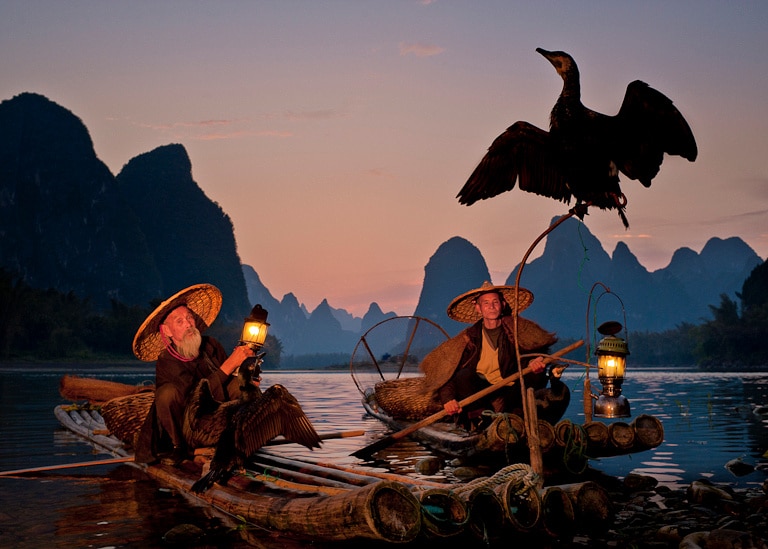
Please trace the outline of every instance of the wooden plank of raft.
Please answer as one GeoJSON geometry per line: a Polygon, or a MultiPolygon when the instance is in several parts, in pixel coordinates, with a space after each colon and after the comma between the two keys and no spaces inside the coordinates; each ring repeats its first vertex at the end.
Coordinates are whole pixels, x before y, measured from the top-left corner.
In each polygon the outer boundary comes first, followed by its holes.
{"type": "Polygon", "coordinates": [[[347,490],[355,488],[360,485],[356,485],[306,472],[306,470],[293,470],[257,462],[250,464],[247,470],[258,476],[259,480],[271,481],[271,479],[280,479],[308,485],[323,486],[347,490]]]}
{"type": "MultiPolygon", "coordinates": [[[[290,496],[250,494],[240,489],[216,484],[198,497],[230,515],[242,517],[248,522],[270,530],[325,541],[340,541],[359,538],[379,540],[395,543],[405,543],[414,540],[421,528],[421,511],[419,501],[403,486],[386,480],[353,490],[346,490],[338,495],[300,497],[290,496]]],[[[178,469],[154,466],[146,469],[148,473],[171,487],[190,493],[192,483],[197,480],[197,476],[181,474],[178,469]]]]}
{"type": "Polygon", "coordinates": [[[297,458],[286,458],[262,448],[256,456],[268,456],[272,459],[279,459],[287,466],[292,464],[298,467],[310,465],[324,469],[328,469],[381,480],[388,480],[411,486],[425,486],[438,488],[447,486],[447,483],[438,482],[415,478],[397,474],[378,471],[369,470],[362,467],[351,467],[329,462],[318,462],[297,458]]]}
{"type": "Polygon", "coordinates": [[[270,466],[284,467],[302,473],[325,479],[337,479],[354,486],[361,486],[376,483],[379,479],[359,474],[336,470],[311,463],[296,460],[262,452],[259,452],[253,459],[254,463],[269,467],[270,466]]]}

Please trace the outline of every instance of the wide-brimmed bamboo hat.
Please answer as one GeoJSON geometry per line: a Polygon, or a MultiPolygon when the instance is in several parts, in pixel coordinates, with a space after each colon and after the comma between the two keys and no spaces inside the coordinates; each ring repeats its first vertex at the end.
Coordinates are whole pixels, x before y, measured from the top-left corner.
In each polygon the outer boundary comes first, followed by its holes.
{"type": "Polygon", "coordinates": [[[481,287],[462,294],[452,300],[447,310],[447,314],[451,319],[466,323],[474,323],[482,318],[480,314],[475,307],[475,303],[478,297],[486,293],[492,292],[496,292],[500,293],[511,308],[513,313],[518,314],[532,304],[534,297],[531,291],[521,287],[517,287],[517,301],[515,298],[515,286],[502,285],[496,286],[486,280],[481,287]]]}
{"type": "Polygon", "coordinates": [[[222,302],[222,294],[218,288],[210,284],[197,284],[182,290],[160,304],[145,320],[136,332],[133,342],[133,351],[136,357],[143,361],[151,362],[156,360],[164,348],[164,344],[160,335],[160,326],[170,312],[180,306],[184,305],[195,315],[197,328],[203,332],[214,322],[221,308],[222,302]]]}

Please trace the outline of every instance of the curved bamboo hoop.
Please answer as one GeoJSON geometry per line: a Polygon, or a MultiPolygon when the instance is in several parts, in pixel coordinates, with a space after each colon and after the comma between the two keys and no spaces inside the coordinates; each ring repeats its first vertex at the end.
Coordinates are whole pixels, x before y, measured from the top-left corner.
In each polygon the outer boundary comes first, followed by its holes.
{"type": "MultiPolygon", "coordinates": [[[[543,474],[543,461],[540,444],[536,435],[536,424],[537,420],[535,403],[529,402],[533,400],[532,392],[527,391],[524,379],[518,335],[518,310],[513,310],[513,323],[514,339],[518,370],[520,376],[519,381],[525,421],[527,427],[530,462],[533,469],[537,474],[543,474]]],[[[544,237],[569,218],[576,214],[574,209],[562,216],[535,239],[524,255],[518,267],[515,282],[515,305],[518,301],[520,279],[527,260],[533,250],[544,237]]]]}

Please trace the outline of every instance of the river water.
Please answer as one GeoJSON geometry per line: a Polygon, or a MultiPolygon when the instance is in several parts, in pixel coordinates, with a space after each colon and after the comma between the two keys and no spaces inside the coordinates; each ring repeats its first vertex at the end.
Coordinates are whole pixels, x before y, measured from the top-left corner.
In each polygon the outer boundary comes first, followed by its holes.
{"type": "MultiPolygon", "coordinates": [[[[132,466],[121,464],[55,470],[22,476],[0,477],[0,547],[36,548],[41,547],[145,548],[181,546],[242,548],[254,544],[267,548],[322,547],[312,543],[275,538],[265,532],[249,531],[179,493],[165,489],[132,466]],[[194,523],[208,532],[206,538],[173,546],[165,536],[174,526],[194,523]]],[[[635,472],[653,476],[670,488],[680,488],[701,477],[738,487],[760,486],[766,478],[768,442],[768,408],[758,408],[768,404],[768,373],[702,373],[695,371],[640,369],[630,371],[622,389],[631,403],[633,416],[651,414],[662,420],[666,438],[658,448],[633,455],[590,461],[591,467],[619,477],[635,472]],[[757,468],[751,473],[736,477],[724,465],[737,458],[757,468]]],[[[112,456],[99,455],[78,437],[63,429],[53,415],[54,406],[64,402],[57,391],[63,374],[87,376],[133,384],[154,380],[152,367],[131,365],[100,368],[86,365],[34,366],[0,364],[0,471],[89,461],[112,456]]],[[[294,445],[275,446],[276,452],[357,466],[362,462],[348,455],[384,432],[382,424],[364,414],[357,388],[349,372],[265,372],[262,387],[281,382],[296,396],[320,433],[362,429],[367,433],[361,437],[328,440],[314,453],[294,445]]],[[[389,448],[387,469],[412,475],[414,464],[430,452],[406,439],[389,448]]],[[[573,395],[567,418],[582,424],[582,379],[577,371],[567,370],[564,378],[573,395]]],[[[592,379],[593,391],[600,389],[596,379],[592,379]]],[[[450,474],[448,468],[433,479],[450,474]]]]}

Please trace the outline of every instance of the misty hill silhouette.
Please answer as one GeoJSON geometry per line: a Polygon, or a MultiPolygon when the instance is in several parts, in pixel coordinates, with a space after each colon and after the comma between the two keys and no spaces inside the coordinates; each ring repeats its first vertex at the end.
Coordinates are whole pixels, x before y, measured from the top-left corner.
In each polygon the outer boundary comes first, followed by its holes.
{"type": "Polygon", "coordinates": [[[0,104],[0,232],[2,239],[0,250],[0,265],[13,273],[18,273],[27,284],[40,289],[54,288],[62,292],[91,297],[95,304],[106,308],[113,298],[131,303],[145,302],[156,295],[160,277],[149,253],[138,219],[126,205],[107,166],[96,157],[90,135],[81,120],[65,109],[40,95],[25,93],[0,104]]]}
{"type": "MultiPolygon", "coordinates": [[[[612,256],[608,255],[586,226],[575,218],[567,220],[548,235],[543,254],[523,267],[520,284],[534,292],[535,300],[525,314],[540,321],[563,337],[585,337],[586,315],[590,291],[595,283],[603,283],[618,299],[604,297],[590,309],[606,316],[590,319],[590,326],[598,325],[605,320],[618,320],[630,330],[656,332],[672,329],[683,323],[697,324],[711,317],[709,306],[720,304],[720,294],[726,294],[733,300],[753,268],[763,262],[755,252],[739,238],[711,238],[699,254],[688,248],[677,249],[667,267],[650,273],[641,265],[623,241],[617,244],[612,256]]],[[[505,283],[513,286],[519,266],[515,266],[505,283]]],[[[592,297],[598,297],[603,287],[598,287],[592,297]]]]}
{"type": "Polygon", "coordinates": [[[0,103],[0,233],[3,237],[0,265],[33,287],[75,293],[102,308],[109,308],[112,298],[128,305],[145,305],[167,297],[186,286],[204,281],[217,285],[224,295],[223,318],[243,319],[250,310],[231,223],[228,216],[204,194],[191,177],[191,163],[182,145],[164,146],[131,160],[116,179],[96,155],[88,131],[78,117],[39,94],[25,93],[0,103]]]}
{"type": "Polygon", "coordinates": [[[202,281],[214,284],[223,292],[221,316],[227,322],[241,322],[250,311],[245,283],[231,220],[218,204],[210,200],[192,178],[192,166],[186,150],[179,143],[160,147],[131,159],[122,169],[116,179],[117,185],[129,206],[138,218],[139,225],[146,238],[148,250],[160,274],[160,287],[155,289],[158,295],[166,297],[185,287],[202,281]]]}
{"type": "MultiPolygon", "coordinates": [[[[132,158],[115,177],[96,155],[87,129],[77,116],[41,95],[26,92],[0,104],[0,266],[33,287],[74,293],[106,309],[113,299],[129,305],[147,306],[192,283],[209,282],[221,288],[225,298],[221,318],[238,324],[256,302],[269,311],[270,332],[281,340],[285,354],[350,353],[361,335],[372,326],[394,315],[373,302],[362,319],[342,309],[335,309],[325,300],[310,313],[291,292],[276,300],[251,266],[241,264],[230,217],[192,180],[190,159],[182,144],[170,144],[132,158]]],[[[740,238],[711,239],[699,254],[685,247],[676,252],[668,267],[649,273],[621,241],[610,257],[583,223],[571,219],[550,233],[541,256],[527,263],[520,283],[535,293],[535,303],[523,314],[563,337],[584,337],[587,296],[594,281],[605,283],[624,302],[629,330],[654,331],[672,328],[682,322],[699,323],[723,292],[734,298],[747,276],[762,260],[740,238]]],[[[434,321],[452,335],[466,326],[448,319],[445,308],[453,298],[491,279],[480,249],[458,235],[441,244],[425,265],[424,283],[414,314],[434,321]]],[[[513,267],[506,283],[513,284],[517,267],[513,267]]],[[[614,319],[621,311],[607,310],[614,319]]]]}

